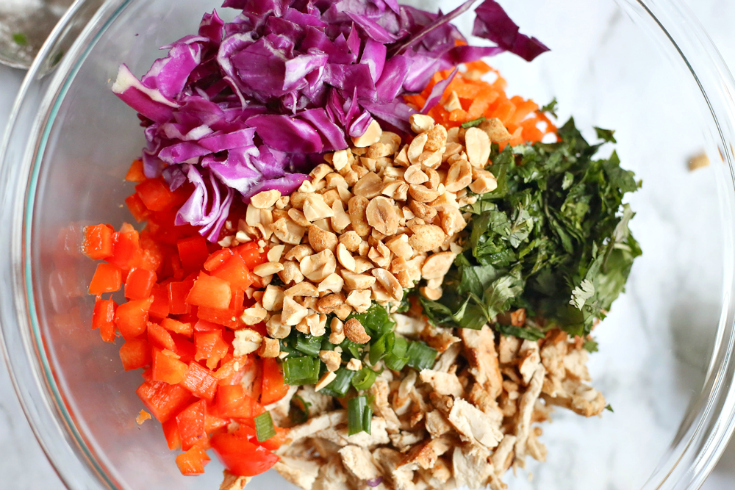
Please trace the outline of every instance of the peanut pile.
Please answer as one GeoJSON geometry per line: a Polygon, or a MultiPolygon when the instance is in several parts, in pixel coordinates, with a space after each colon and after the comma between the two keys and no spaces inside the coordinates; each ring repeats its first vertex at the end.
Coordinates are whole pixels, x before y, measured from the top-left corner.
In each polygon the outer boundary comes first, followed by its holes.
{"type": "MultiPolygon", "coordinates": [[[[244,312],[242,319],[247,326],[266,321],[268,338],[248,328],[237,331],[234,345],[238,356],[257,351],[261,357],[285,356],[279,351],[279,340],[287,337],[293,328],[305,334],[320,336],[326,333],[327,314],[334,313],[328,341],[337,345],[346,338],[359,344],[366,344],[371,338],[357,319],[345,321],[352,312],[364,313],[373,301],[388,307],[399,304],[406,289],[420,285],[421,294],[436,301],[442,294],[441,284],[454,259],[463,249],[457,241],[469,218],[460,211],[466,205],[474,203],[477,195],[492,191],[498,186],[494,176],[486,170],[492,142],[506,142],[511,137],[499,119],[485,120],[477,127],[447,129],[428,116],[418,114],[411,117],[411,126],[416,135],[410,142],[403,142],[397,134],[383,130],[375,121],[362,136],[352,139],[353,147],[325,155],[325,162],[317,166],[297,191],[285,197],[276,190],[263,191],[253,197],[235,233],[219,242],[226,247],[256,239],[262,249],[268,248],[268,261],[253,270],[267,286],[264,291],[247,291],[256,303],[244,312]],[[275,274],[280,278],[281,286],[270,284],[275,274]]],[[[322,351],[320,357],[330,370],[316,387],[323,387],[333,379],[333,372],[340,367],[338,352],[322,351]]]]}

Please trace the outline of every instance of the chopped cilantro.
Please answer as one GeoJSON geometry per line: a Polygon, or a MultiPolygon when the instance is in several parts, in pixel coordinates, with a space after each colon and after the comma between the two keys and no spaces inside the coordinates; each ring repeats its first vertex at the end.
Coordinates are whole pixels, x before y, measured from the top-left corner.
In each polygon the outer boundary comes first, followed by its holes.
{"type": "Polygon", "coordinates": [[[550,114],[554,117],[558,117],[556,112],[558,109],[558,103],[555,97],[553,100],[541,108],[541,112],[544,112],[550,114]]]}
{"type": "Polygon", "coordinates": [[[28,41],[27,36],[23,33],[18,32],[18,33],[13,33],[12,38],[15,43],[20,46],[24,46],[28,45],[28,41]]]}
{"type": "Polygon", "coordinates": [[[617,143],[617,142],[614,136],[615,131],[606,129],[598,128],[600,127],[595,127],[596,134],[598,138],[606,142],[617,143]]]}
{"type": "Polygon", "coordinates": [[[486,118],[485,116],[482,116],[478,118],[461,124],[461,127],[466,129],[479,126],[486,118]]]}
{"type": "Polygon", "coordinates": [[[613,413],[614,413],[614,411],[611,405],[609,403],[607,406],[606,404],[605,410],[607,410],[613,413]]]}
{"type": "Polygon", "coordinates": [[[590,353],[598,352],[598,343],[594,340],[590,339],[585,341],[583,348],[590,353]]]}
{"type": "MultiPolygon", "coordinates": [[[[594,318],[603,318],[613,302],[623,290],[634,259],[641,254],[639,245],[629,232],[628,223],[634,214],[628,205],[622,203],[625,194],[636,191],[640,186],[633,173],[621,168],[617,153],[603,159],[596,155],[602,143],[593,145],[587,143],[571,119],[558,130],[559,142],[528,145],[506,146],[502,152],[493,144],[490,171],[495,175],[498,185],[495,191],[479,196],[475,203],[463,210],[474,214],[467,227],[469,235],[464,252],[457,257],[443,284],[444,294],[438,302],[421,298],[425,314],[435,324],[478,329],[512,307],[526,308],[547,319],[544,329],[558,327],[573,335],[589,335],[594,318]]],[[[497,326],[503,334],[538,338],[538,334],[527,328],[497,326]]],[[[611,131],[597,131],[601,138],[614,142],[611,131]]]]}

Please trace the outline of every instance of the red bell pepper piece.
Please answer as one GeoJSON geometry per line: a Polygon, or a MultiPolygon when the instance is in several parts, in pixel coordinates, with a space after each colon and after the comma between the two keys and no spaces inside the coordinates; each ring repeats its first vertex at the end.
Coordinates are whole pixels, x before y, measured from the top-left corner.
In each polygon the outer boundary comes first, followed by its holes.
{"type": "Polygon", "coordinates": [[[146,331],[148,316],[148,310],[151,304],[150,298],[146,300],[133,300],[122,304],[117,307],[115,315],[115,323],[121,335],[127,340],[132,339],[142,334],[146,331]]]}
{"type": "Polygon", "coordinates": [[[243,289],[235,288],[233,292],[229,307],[226,309],[212,308],[200,306],[197,311],[198,318],[219,325],[223,325],[235,329],[241,328],[244,324],[241,319],[241,316],[244,311],[244,306],[245,294],[243,289]]]}
{"type": "Polygon", "coordinates": [[[83,253],[92,260],[100,260],[108,258],[113,254],[113,240],[114,230],[111,226],[104,224],[89,226],[84,229],[84,239],[82,247],[83,253]]]}
{"type": "Polygon", "coordinates": [[[151,296],[153,288],[156,283],[157,278],[156,273],[151,271],[140,268],[133,268],[129,273],[126,280],[124,293],[126,298],[135,300],[146,299],[151,296]]]}
{"type": "Polygon", "coordinates": [[[140,253],[139,236],[138,232],[134,230],[121,231],[114,234],[113,245],[113,255],[107,259],[108,262],[117,266],[126,271],[135,266],[137,260],[140,253]]]}
{"type": "Polygon", "coordinates": [[[289,387],[284,381],[281,367],[276,359],[272,358],[262,358],[262,365],[261,403],[264,405],[269,405],[282,399],[288,393],[289,387]]]}
{"type": "Polygon", "coordinates": [[[230,423],[228,419],[225,419],[214,416],[207,412],[205,420],[205,429],[207,434],[210,434],[222,428],[226,427],[230,423]]]}
{"type": "Polygon", "coordinates": [[[246,393],[243,387],[238,384],[233,385],[219,385],[217,390],[216,405],[217,415],[224,418],[252,418],[265,412],[265,409],[246,393]]]}
{"type": "Polygon", "coordinates": [[[181,361],[187,364],[191,363],[194,359],[196,352],[196,348],[195,344],[191,341],[178,334],[171,334],[175,344],[175,352],[179,357],[181,361]]]}
{"type": "Polygon", "coordinates": [[[107,300],[97,299],[93,311],[93,329],[100,329],[100,333],[104,341],[109,342],[114,342],[115,336],[115,310],[117,306],[113,300],[107,300]]]}
{"type": "Polygon", "coordinates": [[[193,328],[191,323],[186,323],[175,320],[171,318],[166,318],[161,321],[161,326],[167,330],[175,333],[183,335],[187,337],[192,337],[193,333],[193,328]]]}
{"type": "Polygon", "coordinates": [[[184,453],[177,455],[176,460],[177,465],[182,474],[187,476],[203,474],[205,465],[210,461],[210,459],[203,448],[199,446],[194,446],[184,453]]]}
{"type": "Polygon", "coordinates": [[[172,337],[170,332],[156,323],[148,322],[147,325],[147,329],[148,339],[151,345],[157,349],[175,351],[176,347],[174,340],[172,337]]]}
{"type": "Polygon", "coordinates": [[[210,402],[214,399],[216,393],[218,380],[210,370],[202,366],[196,362],[191,362],[185,379],[181,384],[195,395],[210,402]]]}
{"type": "Polygon", "coordinates": [[[172,418],[161,424],[166,439],[169,450],[175,450],[181,448],[181,439],[178,430],[176,418],[172,418]]]}
{"type": "Polygon", "coordinates": [[[263,447],[272,451],[276,451],[278,449],[286,442],[289,429],[285,428],[275,427],[276,435],[265,441],[261,442],[253,441],[263,447]]]}
{"type": "Polygon", "coordinates": [[[147,380],[135,391],[151,414],[162,423],[167,421],[175,414],[187,406],[192,397],[191,393],[184,388],[178,385],[172,385],[164,382],[152,380],[147,380]]]}
{"type": "Polygon", "coordinates": [[[181,282],[172,282],[168,284],[169,304],[169,308],[170,314],[175,315],[186,314],[190,312],[190,306],[186,303],[186,299],[193,286],[193,281],[185,281],[181,282]]]}
{"type": "Polygon", "coordinates": [[[206,400],[200,400],[195,402],[181,412],[176,417],[177,427],[181,438],[182,448],[186,451],[207,437],[205,428],[206,408],[206,400]]]}
{"type": "Polygon", "coordinates": [[[178,384],[184,381],[187,373],[188,367],[185,363],[179,360],[177,355],[173,351],[167,350],[153,349],[152,373],[152,380],[161,381],[171,384],[178,384]]]}
{"type": "Polygon", "coordinates": [[[249,366],[253,362],[250,356],[236,357],[228,358],[230,354],[222,360],[222,365],[214,374],[220,385],[238,384],[245,372],[253,366],[249,366]]]}
{"type": "Polygon", "coordinates": [[[133,370],[145,367],[151,363],[150,343],[144,338],[137,338],[126,341],[121,347],[119,353],[125,371],[133,370]]]}
{"type": "Polygon", "coordinates": [[[172,208],[177,202],[178,198],[169,188],[165,181],[159,177],[155,179],[147,179],[135,186],[136,191],[147,208],[152,211],[162,211],[172,208]]]}
{"type": "Polygon", "coordinates": [[[120,289],[122,278],[122,272],[118,266],[106,263],[99,263],[89,286],[89,294],[98,296],[104,293],[114,292],[120,289]]]}
{"type": "Polygon", "coordinates": [[[250,441],[247,436],[242,435],[238,432],[232,433],[221,433],[213,435],[210,442],[212,447],[226,468],[231,472],[239,476],[255,476],[263,473],[275,465],[279,458],[269,450],[250,441]]]}
{"type": "Polygon", "coordinates": [[[239,254],[243,259],[246,266],[249,270],[253,270],[255,266],[268,262],[267,255],[267,248],[262,252],[259,251],[259,245],[255,242],[252,241],[235,248],[235,253],[239,254]]]}
{"type": "Polygon", "coordinates": [[[168,291],[167,285],[159,284],[155,284],[152,289],[151,295],[153,299],[149,312],[151,317],[161,320],[165,320],[170,313],[170,309],[168,291]]]}
{"type": "Polygon", "coordinates": [[[125,177],[125,180],[131,182],[142,182],[147,179],[144,173],[143,167],[143,163],[140,159],[136,159],[138,160],[133,161],[125,177]]]}
{"type": "Polygon", "coordinates": [[[227,309],[231,303],[232,295],[231,287],[227,281],[216,277],[213,277],[201,272],[194,283],[192,288],[187,297],[186,302],[191,305],[222,309],[227,309]]]}
{"type": "Polygon", "coordinates": [[[209,253],[206,239],[200,235],[196,235],[188,238],[178,240],[177,245],[180,261],[185,273],[188,274],[201,270],[204,264],[209,257],[209,253]]]}
{"type": "Polygon", "coordinates": [[[131,214],[135,220],[139,223],[145,221],[149,218],[151,213],[149,209],[147,208],[138,194],[133,194],[124,200],[131,214]]]}
{"type": "Polygon", "coordinates": [[[208,332],[195,332],[194,337],[196,348],[195,360],[199,361],[206,360],[206,364],[209,369],[214,369],[222,358],[227,354],[229,346],[224,340],[222,330],[208,332]]]}
{"type": "Polygon", "coordinates": [[[210,271],[210,272],[216,269],[225,263],[230,258],[233,256],[232,250],[228,248],[224,248],[216,251],[209,255],[203,266],[205,270],[210,271]]]}
{"type": "Polygon", "coordinates": [[[242,257],[236,254],[231,257],[222,265],[212,272],[212,276],[226,280],[235,288],[247,289],[252,284],[252,280],[248,270],[242,257]]]}

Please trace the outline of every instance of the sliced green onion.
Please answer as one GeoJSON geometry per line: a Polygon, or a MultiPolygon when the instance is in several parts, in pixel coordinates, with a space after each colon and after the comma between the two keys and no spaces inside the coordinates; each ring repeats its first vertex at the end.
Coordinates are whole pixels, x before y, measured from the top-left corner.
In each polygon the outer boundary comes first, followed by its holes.
{"type": "Polygon", "coordinates": [[[256,433],[256,437],[259,442],[263,442],[271,438],[276,435],[275,429],[270,412],[267,411],[257,416],[254,419],[256,433]]]}
{"type": "Polygon", "coordinates": [[[322,337],[299,335],[296,340],[294,347],[297,350],[305,354],[313,357],[317,357],[321,348],[322,341],[322,337]]]}
{"type": "Polygon", "coordinates": [[[461,124],[461,127],[466,129],[478,126],[487,118],[484,116],[482,116],[478,118],[461,124]]]}
{"type": "Polygon", "coordinates": [[[364,423],[364,416],[367,403],[367,398],[364,396],[359,396],[349,400],[347,409],[348,411],[348,435],[353,435],[363,431],[365,426],[364,423]]]}
{"type": "Polygon", "coordinates": [[[373,384],[377,376],[377,373],[368,367],[363,367],[352,380],[352,385],[359,391],[364,391],[369,389],[373,384]]]}
{"type": "Polygon", "coordinates": [[[363,350],[361,346],[347,339],[346,339],[339,345],[343,350],[343,358],[347,357],[346,361],[353,357],[354,358],[361,359],[363,350]]]}
{"type": "Polygon", "coordinates": [[[392,331],[395,325],[395,323],[385,308],[376,303],[372,303],[370,307],[366,312],[357,314],[357,313],[351,314],[349,318],[357,318],[371,337],[378,338],[387,332],[392,331]]]}
{"type": "Polygon", "coordinates": [[[307,356],[299,357],[287,357],[282,364],[285,382],[290,385],[295,385],[316,384],[319,379],[320,359],[307,356]]]}
{"type": "Polygon", "coordinates": [[[437,355],[437,351],[424,343],[417,341],[412,341],[409,346],[406,354],[408,359],[407,364],[419,371],[430,368],[434,365],[437,355]]]}
{"type": "Polygon", "coordinates": [[[400,371],[404,368],[408,361],[408,357],[398,357],[390,353],[384,360],[385,366],[389,369],[395,371],[400,371]]]}
{"type": "Polygon", "coordinates": [[[373,414],[373,411],[370,405],[371,404],[367,404],[364,411],[363,416],[363,429],[367,434],[371,435],[371,422],[373,414]]]}
{"type": "Polygon", "coordinates": [[[296,425],[303,423],[307,421],[309,417],[309,408],[311,405],[311,403],[305,401],[302,397],[298,395],[294,395],[291,401],[290,406],[289,416],[293,424],[296,425]]]}
{"type": "Polygon", "coordinates": [[[390,354],[399,358],[405,358],[408,347],[408,342],[405,337],[399,336],[394,336],[393,346],[390,352],[390,354]]]}
{"type": "Polygon", "coordinates": [[[380,338],[370,345],[369,360],[370,364],[374,365],[394,349],[395,334],[392,332],[388,332],[381,336],[380,338]]]}
{"type": "Polygon", "coordinates": [[[344,397],[351,386],[351,382],[357,373],[342,367],[335,371],[336,378],[329,384],[319,392],[326,395],[336,397],[344,397]]]}

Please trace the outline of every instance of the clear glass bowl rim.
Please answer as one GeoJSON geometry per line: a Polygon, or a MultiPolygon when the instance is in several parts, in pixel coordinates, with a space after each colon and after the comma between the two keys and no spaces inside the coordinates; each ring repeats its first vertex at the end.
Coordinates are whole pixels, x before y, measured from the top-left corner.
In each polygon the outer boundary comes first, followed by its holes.
{"type": "MultiPolygon", "coordinates": [[[[0,249],[10,251],[0,259],[0,276],[10,279],[0,282],[0,341],[16,392],[36,437],[60,477],[68,488],[118,488],[117,484],[108,477],[75,425],[73,416],[67,409],[46,354],[34,308],[29,241],[36,183],[45,142],[57,105],[96,41],[115,18],[133,0],[77,0],[52,33],[28,73],[15,102],[0,151],[0,193],[3,197],[0,219],[10,225],[0,237],[0,249]],[[72,25],[86,18],[100,7],[51,75],[44,76],[56,53],[55,47],[69,38],[72,25]]],[[[735,361],[731,358],[735,344],[735,319],[733,245],[735,237],[735,155],[735,81],[714,46],[692,14],[677,0],[616,0],[632,17],[653,27],[658,40],[677,53],[699,87],[710,112],[714,131],[711,144],[724,163],[718,177],[723,218],[725,247],[722,310],[712,357],[705,381],[669,449],[644,485],[643,489],[688,489],[700,487],[720,457],[735,427],[735,390],[730,389],[735,379],[735,361]]]]}

